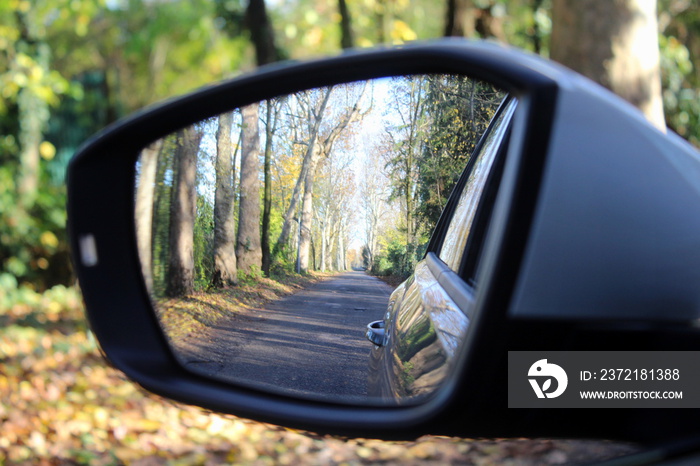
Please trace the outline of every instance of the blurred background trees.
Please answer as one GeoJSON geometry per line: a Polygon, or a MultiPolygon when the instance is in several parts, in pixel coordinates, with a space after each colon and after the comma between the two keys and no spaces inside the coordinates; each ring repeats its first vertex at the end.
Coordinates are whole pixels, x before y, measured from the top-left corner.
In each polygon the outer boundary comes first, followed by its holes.
{"type": "MultiPolygon", "coordinates": [[[[265,3],[261,0],[11,0],[0,2],[0,291],[5,298],[21,289],[41,292],[56,285],[72,284],[66,240],[64,172],[69,158],[89,136],[125,114],[159,100],[281,58],[301,58],[336,53],[349,46],[364,47],[451,35],[492,38],[547,56],[555,49],[552,37],[561,20],[553,9],[554,0],[416,0],[303,0],[265,3]]],[[[700,54],[700,5],[692,0],[658,0],[657,14],[661,80],[665,120],[669,127],[696,145],[700,144],[700,70],[697,65],[700,54]]],[[[569,30],[570,38],[581,43],[600,39],[584,30],[569,30]]],[[[427,198],[424,210],[435,210],[438,202],[427,198]]],[[[598,0],[603,11],[612,11],[608,0],[598,0]]],[[[268,176],[273,180],[280,167],[268,167],[268,176]]],[[[155,168],[156,175],[168,165],[160,160],[155,168]]],[[[163,236],[170,233],[154,229],[150,234],[163,236]]],[[[153,208],[157,210],[161,204],[156,193],[153,208]]],[[[192,228],[204,233],[202,224],[192,228]]]]}
{"type": "MultiPolygon", "coordinates": [[[[254,462],[259,453],[264,460],[295,463],[294,448],[303,456],[317,451],[316,462],[331,461],[323,446],[330,443],[334,461],[413,462],[413,455],[444,463],[472,455],[479,462],[512,460],[512,451],[538,450],[541,460],[568,458],[563,451],[553,450],[549,440],[531,447],[513,443],[495,453],[494,445],[461,444],[455,438],[398,450],[391,444],[384,452],[379,443],[361,444],[362,455],[338,454],[359,444],[296,435],[296,440],[280,440],[282,433],[266,426],[181,408],[144,395],[103,362],[87,327],[71,273],[65,229],[65,170],[69,159],[88,137],[124,115],[152,103],[275,60],[334,54],[342,49],[433,38],[445,35],[491,38],[549,57],[556,20],[552,0],[245,0],[0,0],[0,353],[0,417],[3,421],[0,456],[10,463],[37,464],[65,461],[78,464],[129,463],[150,455],[155,462],[178,457],[182,463],[225,462],[254,462]]],[[[387,140],[373,148],[380,157],[367,160],[350,178],[341,152],[318,163],[315,204],[319,217],[315,258],[318,270],[364,265],[381,273],[404,273],[422,252],[407,248],[407,229],[389,228],[404,221],[400,211],[388,206],[399,201],[400,193],[385,172],[389,156],[398,154],[387,140]],[[361,191],[365,246],[340,254],[351,228],[334,207],[346,204],[352,186],[361,191]]],[[[696,0],[658,0],[657,13],[662,94],[666,124],[673,130],[700,147],[700,6],[696,0]]],[[[230,243],[234,233],[224,220],[236,209],[240,153],[240,132],[204,136],[233,146],[231,175],[216,183],[220,195],[197,196],[192,234],[194,268],[182,275],[186,286],[205,287],[218,275],[218,286],[237,281],[232,262],[233,251],[216,245],[230,243]]],[[[147,281],[157,296],[165,296],[172,234],[169,222],[147,222],[147,218],[169,218],[175,188],[172,183],[177,134],[151,150],[137,170],[153,189],[135,193],[146,209],[137,227],[149,248],[140,255],[151,264],[147,281]]],[[[263,258],[266,244],[277,262],[268,264],[269,272],[294,270],[294,252],[275,250],[305,157],[289,138],[276,137],[276,157],[258,167],[264,180],[261,227],[263,258]]],[[[442,169],[464,162],[448,158],[424,167],[422,188],[417,224],[433,219],[454,180],[442,169]]],[[[448,154],[458,145],[467,149],[473,141],[432,135],[430,151],[448,154]]],[[[429,110],[454,132],[464,123],[450,117],[454,111],[447,102],[429,110]]],[[[259,132],[289,130],[275,125],[275,109],[261,105],[259,132]]],[[[569,34],[582,43],[601,39],[585,31],[569,34]]],[[[605,14],[622,0],[596,0],[605,14]]],[[[426,91],[441,95],[441,87],[427,84],[426,91]]],[[[578,448],[587,452],[596,450],[587,443],[578,448]]],[[[290,229],[298,231],[298,224],[291,220],[290,229]]]]}

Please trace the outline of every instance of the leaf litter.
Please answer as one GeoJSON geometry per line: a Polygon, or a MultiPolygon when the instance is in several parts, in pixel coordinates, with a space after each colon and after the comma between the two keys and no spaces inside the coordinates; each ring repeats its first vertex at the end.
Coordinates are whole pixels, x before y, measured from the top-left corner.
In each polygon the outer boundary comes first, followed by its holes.
{"type": "Polygon", "coordinates": [[[61,300],[48,300],[32,308],[21,306],[0,311],[0,465],[100,465],[127,464],[141,466],[160,465],[223,464],[266,465],[289,464],[334,465],[394,464],[409,465],[440,464],[506,464],[519,465],[583,463],[636,452],[635,445],[602,441],[505,439],[479,440],[426,436],[410,442],[391,442],[368,439],[345,439],[299,431],[220,414],[173,402],[147,392],[128,380],[121,372],[108,366],[86,324],[78,291],[63,291],[61,300]]]}

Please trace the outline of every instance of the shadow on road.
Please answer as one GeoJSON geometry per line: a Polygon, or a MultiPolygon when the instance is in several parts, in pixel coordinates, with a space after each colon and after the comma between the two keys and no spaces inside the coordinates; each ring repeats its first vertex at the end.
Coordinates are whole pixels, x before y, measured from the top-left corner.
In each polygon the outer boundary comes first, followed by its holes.
{"type": "Polygon", "coordinates": [[[264,389],[315,398],[332,399],[365,398],[370,345],[364,336],[366,326],[370,321],[382,319],[392,288],[361,271],[343,273],[261,308],[230,314],[215,326],[207,328],[205,335],[192,344],[184,346],[186,353],[180,355],[186,366],[193,371],[225,380],[264,389]]]}

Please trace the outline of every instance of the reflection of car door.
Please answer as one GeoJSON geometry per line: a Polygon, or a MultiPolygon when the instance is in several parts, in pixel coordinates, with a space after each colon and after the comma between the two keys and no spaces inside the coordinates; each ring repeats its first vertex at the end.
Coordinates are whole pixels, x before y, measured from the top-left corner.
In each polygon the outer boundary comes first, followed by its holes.
{"type": "Polygon", "coordinates": [[[418,263],[413,274],[395,290],[391,297],[385,318],[382,344],[374,346],[371,355],[368,393],[373,396],[396,400],[429,395],[444,381],[452,367],[451,363],[467,331],[477,285],[475,279],[478,262],[504,160],[508,130],[516,104],[516,100],[508,100],[500,109],[473,155],[449,200],[431,239],[425,259],[418,263]]]}

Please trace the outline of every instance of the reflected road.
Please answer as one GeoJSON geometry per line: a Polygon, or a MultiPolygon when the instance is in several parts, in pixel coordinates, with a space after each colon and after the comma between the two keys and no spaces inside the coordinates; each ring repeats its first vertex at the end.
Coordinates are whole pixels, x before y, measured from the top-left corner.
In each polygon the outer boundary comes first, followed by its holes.
{"type": "Polygon", "coordinates": [[[332,399],[366,397],[367,372],[371,344],[364,336],[367,323],[383,318],[392,288],[375,278],[358,271],[343,273],[316,284],[295,294],[269,304],[263,309],[254,309],[234,314],[208,329],[208,333],[196,348],[191,347],[184,357],[186,366],[193,371],[222,379],[293,394],[332,399]]]}

